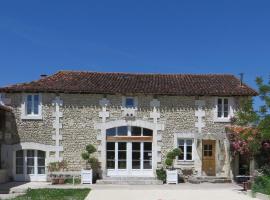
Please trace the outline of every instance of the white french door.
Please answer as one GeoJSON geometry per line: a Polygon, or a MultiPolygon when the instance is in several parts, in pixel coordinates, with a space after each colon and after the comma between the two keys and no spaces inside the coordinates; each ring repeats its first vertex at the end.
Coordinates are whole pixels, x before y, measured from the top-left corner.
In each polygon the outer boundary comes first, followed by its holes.
{"type": "Polygon", "coordinates": [[[27,150],[19,150],[15,152],[14,180],[17,181],[46,181],[46,175],[45,164],[46,152],[38,150],[35,150],[29,149],[27,150]]]}
{"type": "Polygon", "coordinates": [[[126,142],[122,141],[117,142],[107,142],[107,175],[110,176],[153,176],[152,163],[152,142],[136,141],[130,141],[126,142]]]}

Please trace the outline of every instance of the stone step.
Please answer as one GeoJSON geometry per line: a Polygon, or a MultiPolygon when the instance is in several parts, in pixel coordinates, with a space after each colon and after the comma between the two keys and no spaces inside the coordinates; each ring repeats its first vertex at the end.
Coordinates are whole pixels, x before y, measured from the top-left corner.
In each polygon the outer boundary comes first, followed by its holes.
{"type": "Polygon", "coordinates": [[[195,184],[207,182],[212,183],[230,183],[233,181],[229,178],[225,177],[208,177],[204,176],[202,177],[190,177],[188,180],[189,183],[193,183],[195,184]]]}
{"type": "Polygon", "coordinates": [[[124,176],[121,176],[117,177],[103,177],[103,180],[156,180],[156,178],[154,177],[138,177],[124,176]]]}
{"type": "Polygon", "coordinates": [[[97,180],[96,184],[107,184],[124,185],[161,185],[164,183],[160,180],[155,179],[157,178],[151,177],[104,177],[103,179],[99,180],[97,180]]]}

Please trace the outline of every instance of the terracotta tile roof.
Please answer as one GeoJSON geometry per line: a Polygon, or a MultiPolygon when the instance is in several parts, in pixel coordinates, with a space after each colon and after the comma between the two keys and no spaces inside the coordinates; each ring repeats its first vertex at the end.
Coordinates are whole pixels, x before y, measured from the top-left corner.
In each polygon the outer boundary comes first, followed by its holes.
{"type": "Polygon", "coordinates": [[[232,75],[224,74],[201,74],[203,75],[195,74],[142,74],[120,73],[83,72],[71,71],[60,71],[60,72],[33,82],[18,84],[0,88],[0,92],[55,92],[78,93],[89,93],[110,94],[114,94],[118,93],[123,94],[148,94],[171,95],[200,96],[200,95],[219,96],[252,96],[257,95],[257,92],[248,86],[244,84],[241,87],[239,79],[232,75]]]}

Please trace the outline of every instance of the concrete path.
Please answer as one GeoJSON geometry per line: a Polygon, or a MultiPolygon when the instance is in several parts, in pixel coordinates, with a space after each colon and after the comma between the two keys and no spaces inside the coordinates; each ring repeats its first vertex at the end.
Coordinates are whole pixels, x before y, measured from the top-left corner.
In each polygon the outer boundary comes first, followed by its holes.
{"type": "Polygon", "coordinates": [[[207,183],[201,184],[187,184],[171,185],[145,185],[141,186],[135,185],[92,185],[92,190],[87,197],[86,200],[251,200],[251,199],[255,200],[257,199],[249,197],[242,192],[238,186],[231,184],[211,184],[207,183]]]}

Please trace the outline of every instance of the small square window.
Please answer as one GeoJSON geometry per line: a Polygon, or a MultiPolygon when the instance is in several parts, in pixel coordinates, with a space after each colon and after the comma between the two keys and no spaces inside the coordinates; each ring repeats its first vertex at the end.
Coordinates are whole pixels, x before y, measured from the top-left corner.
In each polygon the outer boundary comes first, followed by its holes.
{"type": "Polygon", "coordinates": [[[132,108],[135,107],[134,104],[134,98],[130,97],[127,97],[125,102],[125,106],[128,108],[132,108]]]}

